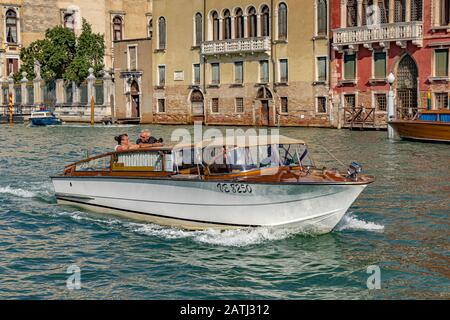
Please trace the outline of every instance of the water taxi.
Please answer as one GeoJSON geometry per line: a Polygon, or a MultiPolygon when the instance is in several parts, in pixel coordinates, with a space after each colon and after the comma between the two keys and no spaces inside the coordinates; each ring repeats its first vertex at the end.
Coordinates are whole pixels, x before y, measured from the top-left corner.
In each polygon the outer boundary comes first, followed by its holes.
{"type": "Polygon", "coordinates": [[[261,136],[257,137],[236,137],[206,140],[190,145],[145,149],[122,152],[114,152],[90,158],[67,166],[62,174],[51,178],[55,189],[58,203],[77,206],[94,211],[157,224],[192,230],[217,229],[222,230],[252,227],[293,227],[316,234],[324,234],[332,231],[352,204],[366,187],[374,181],[374,177],[362,174],[362,168],[354,162],[347,172],[315,167],[306,142],[282,136],[261,136]]]}
{"type": "Polygon", "coordinates": [[[419,113],[411,120],[395,120],[388,123],[393,126],[397,134],[403,139],[407,139],[427,141],[446,142],[450,142],[450,110],[427,110],[419,113]]]}
{"type": "Polygon", "coordinates": [[[62,123],[61,119],[57,118],[51,111],[45,110],[39,110],[41,111],[36,111],[31,113],[31,115],[30,119],[33,126],[40,126],[57,125],[61,125],[62,123]]]}

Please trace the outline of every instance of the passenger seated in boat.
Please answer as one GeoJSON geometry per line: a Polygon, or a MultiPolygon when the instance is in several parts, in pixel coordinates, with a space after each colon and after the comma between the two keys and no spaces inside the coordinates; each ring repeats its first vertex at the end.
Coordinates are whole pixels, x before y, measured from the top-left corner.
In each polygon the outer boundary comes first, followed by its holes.
{"type": "Polygon", "coordinates": [[[148,130],[142,130],[138,139],[135,143],[142,148],[158,147],[162,147],[163,145],[163,139],[155,139],[157,138],[151,136],[151,132],[148,130]]]}
{"type": "Polygon", "coordinates": [[[138,145],[130,144],[129,138],[127,134],[122,134],[120,135],[115,137],[115,139],[118,143],[119,144],[115,147],[115,151],[118,152],[130,150],[134,150],[139,149],[139,146],[138,145]]]}

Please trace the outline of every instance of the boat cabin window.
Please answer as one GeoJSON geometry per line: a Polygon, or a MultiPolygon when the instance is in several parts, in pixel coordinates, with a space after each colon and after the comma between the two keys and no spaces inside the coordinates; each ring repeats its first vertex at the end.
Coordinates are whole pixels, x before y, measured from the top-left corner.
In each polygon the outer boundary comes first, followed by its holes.
{"type": "Polygon", "coordinates": [[[150,152],[138,152],[118,154],[113,155],[113,159],[112,166],[113,171],[141,171],[158,172],[162,172],[166,167],[167,169],[166,171],[172,172],[173,168],[173,162],[171,153],[167,154],[163,152],[158,151],[150,152]]]}
{"type": "Polygon", "coordinates": [[[206,151],[207,156],[204,160],[209,169],[210,174],[229,174],[238,173],[243,171],[256,170],[262,168],[284,166],[314,166],[306,145],[296,144],[291,144],[287,145],[273,145],[254,147],[241,147],[235,148],[231,147],[223,148],[216,148],[206,151]],[[212,160],[208,162],[208,156],[212,160]]]}
{"type": "Polygon", "coordinates": [[[103,157],[84,162],[77,164],[76,163],[75,170],[77,172],[102,172],[109,171],[110,169],[111,162],[111,158],[112,157],[108,156],[107,157],[103,157]]]}

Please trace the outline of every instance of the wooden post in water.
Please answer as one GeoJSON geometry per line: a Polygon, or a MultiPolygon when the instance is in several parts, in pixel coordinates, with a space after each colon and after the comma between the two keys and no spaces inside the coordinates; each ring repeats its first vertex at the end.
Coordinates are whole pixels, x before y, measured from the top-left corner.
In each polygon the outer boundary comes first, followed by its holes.
{"type": "Polygon", "coordinates": [[[9,118],[10,126],[14,125],[13,124],[13,95],[10,91],[9,96],[9,118]]]}
{"type": "Polygon", "coordinates": [[[95,120],[94,116],[95,108],[94,110],[95,104],[94,98],[92,95],[91,100],[91,126],[94,126],[95,120]]]}

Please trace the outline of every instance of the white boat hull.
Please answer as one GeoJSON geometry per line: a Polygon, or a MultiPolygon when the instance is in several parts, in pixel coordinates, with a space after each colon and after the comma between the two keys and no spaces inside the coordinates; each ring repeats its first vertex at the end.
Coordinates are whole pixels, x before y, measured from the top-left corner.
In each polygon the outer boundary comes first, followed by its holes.
{"type": "Polygon", "coordinates": [[[159,180],[136,178],[96,177],[53,177],[53,182],[59,203],[74,205],[98,212],[159,224],[194,230],[205,229],[230,229],[248,227],[292,227],[316,234],[330,233],[339,222],[352,204],[367,185],[347,184],[326,185],[314,184],[255,184],[212,182],[185,180],[159,180]]]}

